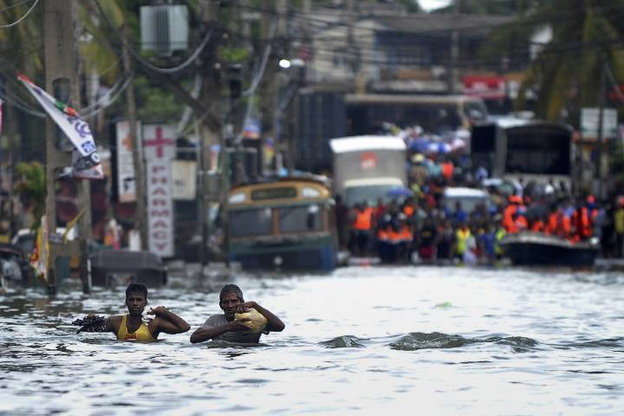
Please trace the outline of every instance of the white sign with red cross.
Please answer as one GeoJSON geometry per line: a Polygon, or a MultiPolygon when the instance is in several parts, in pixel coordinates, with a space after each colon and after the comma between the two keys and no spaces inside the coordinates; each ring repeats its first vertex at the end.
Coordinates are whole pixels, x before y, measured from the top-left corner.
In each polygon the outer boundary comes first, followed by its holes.
{"type": "Polygon", "coordinates": [[[164,257],[170,257],[174,255],[174,216],[172,198],[172,188],[171,161],[175,156],[175,139],[173,127],[164,125],[143,125],[143,146],[146,165],[148,235],[149,251],[164,257]]]}

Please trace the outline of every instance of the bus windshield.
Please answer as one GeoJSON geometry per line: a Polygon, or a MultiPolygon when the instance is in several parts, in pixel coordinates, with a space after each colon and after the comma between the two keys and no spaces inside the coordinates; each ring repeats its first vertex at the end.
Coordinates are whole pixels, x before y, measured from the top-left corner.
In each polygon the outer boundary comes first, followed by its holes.
{"type": "Polygon", "coordinates": [[[265,207],[256,208],[232,211],[230,213],[230,235],[233,237],[252,236],[269,235],[272,233],[272,217],[271,208],[265,207]]]}
{"type": "Polygon", "coordinates": [[[295,233],[317,231],[321,231],[323,228],[323,216],[321,215],[321,211],[318,205],[309,205],[307,206],[279,207],[279,225],[280,233],[295,233]]]}

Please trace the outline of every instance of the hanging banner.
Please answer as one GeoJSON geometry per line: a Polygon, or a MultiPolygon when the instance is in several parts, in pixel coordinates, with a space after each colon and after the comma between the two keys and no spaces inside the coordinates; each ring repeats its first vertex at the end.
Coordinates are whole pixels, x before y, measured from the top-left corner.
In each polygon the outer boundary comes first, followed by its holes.
{"type": "Polygon", "coordinates": [[[69,139],[79,153],[78,159],[74,162],[72,166],[74,170],[86,170],[99,165],[101,161],[99,156],[96,151],[96,146],[88,124],[81,119],[76,110],[57,100],[35,84],[24,75],[20,74],[17,77],[41,105],[69,139]]]}
{"type": "Polygon", "coordinates": [[[174,255],[174,240],[173,236],[174,218],[172,195],[171,161],[175,155],[174,127],[165,125],[143,125],[143,146],[146,163],[148,234],[149,251],[164,257],[170,257],[174,255]]]}
{"type": "MultiPolygon", "coordinates": [[[[116,154],[117,166],[116,170],[117,176],[117,193],[119,202],[134,202],[136,199],[136,187],[134,165],[134,155],[130,131],[130,121],[121,121],[116,124],[116,154]]],[[[136,130],[138,136],[137,143],[140,143],[140,137],[141,127],[140,122],[137,122],[136,130]]]]}

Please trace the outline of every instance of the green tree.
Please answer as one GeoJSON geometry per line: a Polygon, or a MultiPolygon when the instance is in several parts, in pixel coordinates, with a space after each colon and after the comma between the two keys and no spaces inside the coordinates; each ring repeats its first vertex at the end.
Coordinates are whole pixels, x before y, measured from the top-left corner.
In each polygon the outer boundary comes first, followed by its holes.
{"type": "Polygon", "coordinates": [[[39,227],[41,218],[45,212],[46,186],[44,166],[40,163],[36,162],[22,162],[17,164],[15,169],[18,180],[15,184],[13,191],[19,198],[24,207],[31,208],[34,219],[33,230],[39,227]]]}
{"type": "Polygon", "coordinates": [[[576,125],[580,108],[587,106],[596,106],[599,102],[601,72],[610,67],[618,75],[624,68],[624,55],[620,47],[620,41],[624,27],[621,22],[624,5],[624,0],[587,0],[581,1],[552,0],[541,2],[524,16],[520,17],[515,24],[499,29],[492,34],[489,51],[497,50],[500,57],[519,52],[518,45],[524,45],[525,51],[530,45],[531,35],[538,29],[548,27],[552,28],[552,40],[544,45],[532,45],[541,48],[526,71],[519,95],[517,106],[523,109],[528,90],[534,90],[537,94],[536,112],[539,117],[551,120],[560,120],[566,113],[569,117],[566,121],[576,125]]]}

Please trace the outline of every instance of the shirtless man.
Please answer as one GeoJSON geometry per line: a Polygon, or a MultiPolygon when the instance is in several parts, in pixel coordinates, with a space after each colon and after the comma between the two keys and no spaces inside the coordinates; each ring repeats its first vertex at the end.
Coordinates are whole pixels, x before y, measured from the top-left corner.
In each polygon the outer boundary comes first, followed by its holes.
{"type": "Polygon", "coordinates": [[[158,335],[162,332],[172,334],[187,332],[190,328],[189,324],[183,319],[162,306],[158,306],[149,310],[148,314],[155,316],[147,323],[143,322],[142,314],[147,304],[147,286],[136,283],[130,283],[126,290],[126,305],[129,313],[122,315],[113,315],[102,321],[100,325],[95,324],[98,317],[89,316],[77,324],[84,326],[81,330],[89,332],[113,332],[119,341],[131,341],[152,342],[157,340],[158,335]]]}
{"type": "Polygon", "coordinates": [[[211,315],[201,327],[194,331],[189,340],[193,343],[197,343],[212,339],[222,340],[241,343],[258,343],[262,333],[268,334],[270,332],[280,332],[285,328],[285,324],[276,316],[271,312],[253,301],[245,302],[243,298],[243,294],[241,290],[237,285],[229,284],[223,287],[220,293],[220,300],[219,305],[225,314],[211,315]],[[244,323],[250,318],[235,319],[235,314],[239,312],[245,312],[251,308],[254,309],[266,318],[267,322],[266,326],[262,332],[255,332],[250,330],[244,323]]]}

